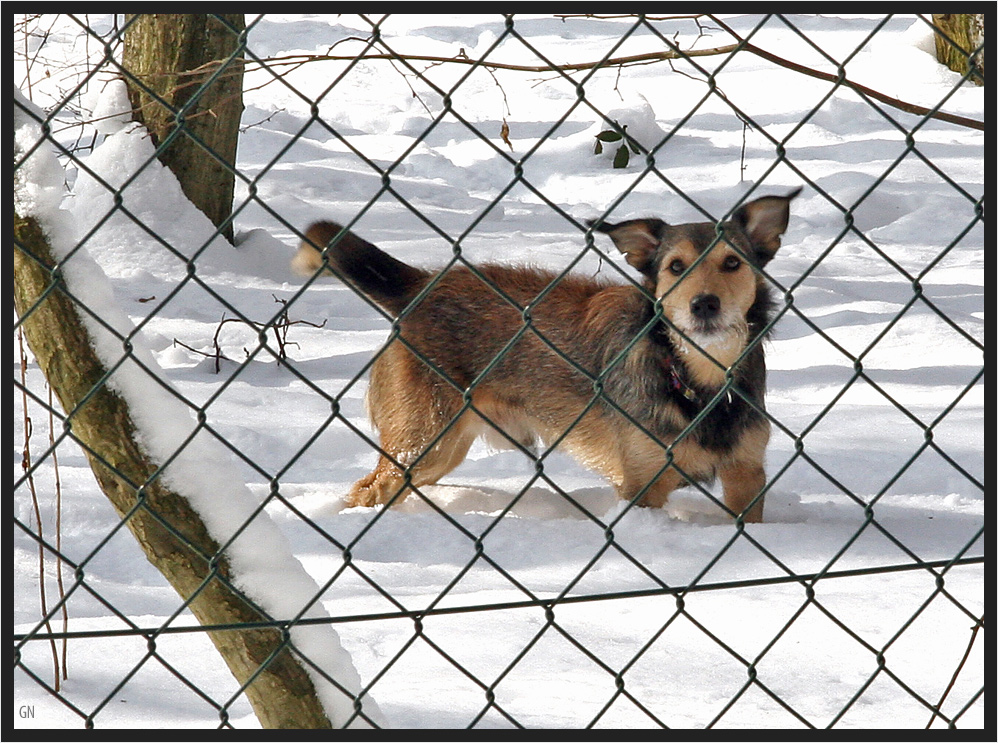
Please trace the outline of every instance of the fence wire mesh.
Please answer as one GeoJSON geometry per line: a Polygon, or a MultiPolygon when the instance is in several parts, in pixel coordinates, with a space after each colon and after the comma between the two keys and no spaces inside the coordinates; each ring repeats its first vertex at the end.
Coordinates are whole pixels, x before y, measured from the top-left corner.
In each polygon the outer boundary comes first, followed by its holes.
{"type": "MultiPolygon", "coordinates": [[[[974,79],[983,80],[983,44],[965,74],[940,72],[920,44],[933,33],[932,17],[693,16],[247,17],[245,31],[227,26],[238,52],[199,85],[189,104],[234,66],[245,68],[243,132],[235,164],[201,141],[205,155],[233,170],[237,194],[228,223],[194,230],[187,215],[156,212],[174,203],[154,146],[107,105],[115,85],[142,84],[120,61],[132,18],[44,15],[19,18],[14,43],[21,92],[37,104],[45,141],[63,163],[78,240],[52,275],[90,251],[110,276],[136,329],[121,335],[120,366],[148,336],[169,389],[237,463],[263,511],[279,524],[316,581],[325,619],[298,605],[260,625],[279,629],[301,663],[357,700],[347,723],[453,727],[932,727],[983,727],[983,184],[985,136],[974,79]],[[720,220],[749,199],[803,185],[780,255],[764,272],[778,300],[770,352],[767,523],[757,526],[727,516],[714,486],[693,482],[665,514],[614,501],[606,487],[560,458],[554,442],[534,450],[502,430],[513,451],[478,455],[444,485],[421,488],[387,508],[343,510],[342,496],[381,450],[360,404],[373,361],[404,339],[395,320],[317,273],[297,285],[279,276],[309,220],[330,216],[413,264],[478,269],[483,261],[530,259],[555,271],[552,286],[581,271],[624,284],[637,280],[584,221],[654,215],[673,221],[720,220]],[[363,680],[353,692],[290,637],[292,627],[335,626],[363,680]],[[220,254],[219,236],[236,227],[236,248],[220,254]],[[933,84],[896,80],[906,65],[933,84]],[[387,719],[364,712],[373,698],[387,719]]],[[[183,601],[146,564],[122,521],[101,500],[72,430],[73,412],[59,409],[20,337],[22,318],[15,318],[15,612],[15,722],[19,725],[255,725],[242,684],[234,682],[183,601]]],[[[530,307],[516,307],[524,321],[513,338],[534,333],[530,307]]],[[[194,135],[179,109],[177,137],[194,135]]],[[[597,376],[591,405],[607,402],[597,376]]]]}

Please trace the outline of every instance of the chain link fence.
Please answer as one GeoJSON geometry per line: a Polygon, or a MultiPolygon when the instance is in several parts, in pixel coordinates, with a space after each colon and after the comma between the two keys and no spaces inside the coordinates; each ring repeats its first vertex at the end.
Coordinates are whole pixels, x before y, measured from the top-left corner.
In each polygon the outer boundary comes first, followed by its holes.
{"type": "MultiPolygon", "coordinates": [[[[983,727],[983,126],[971,78],[983,78],[983,45],[965,75],[941,72],[913,39],[931,38],[931,17],[694,16],[684,17],[250,17],[237,36],[246,67],[244,128],[235,167],[235,250],[219,253],[219,228],[186,231],[185,217],[156,215],[172,196],[162,180],[151,143],[107,147],[134,132],[101,104],[122,77],[122,17],[40,16],[15,23],[15,58],[22,93],[40,106],[46,143],[59,153],[80,235],[72,252],[93,250],[201,430],[219,439],[315,579],[329,618],[306,617],[304,606],[270,618],[305,666],[322,673],[288,631],[321,623],[333,625],[363,679],[349,723],[466,727],[983,727]],[[309,221],[330,216],[407,261],[438,267],[512,258],[625,283],[636,279],[586,226],[585,219],[656,215],[675,222],[719,219],[750,198],[803,185],[780,255],[765,274],[776,289],[778,326],[770,351],[767,523],[758,527],[719,517],[715,488],[694,482],[664,514],[613,502],[607,488],[546,449],[473,454],[467,468],[390,509],[342,509],[342,497],[379,450],[361,404],[370,365],[397,338],[398,328],[345,287],[313,277],[293,285],[279,275],[309,221]],[[885,84],[906,65],[931,81],[885,84]],[[387,719],[364,713],[373,698],[387,719]]],[[[74,439],[71,416],[57,406],[21,338],[21,318],[15,318],[15,724],[20,725],[254,725],[244,688],[228,676],[200,626],[147,564],[99,494],[74,439]]]]}

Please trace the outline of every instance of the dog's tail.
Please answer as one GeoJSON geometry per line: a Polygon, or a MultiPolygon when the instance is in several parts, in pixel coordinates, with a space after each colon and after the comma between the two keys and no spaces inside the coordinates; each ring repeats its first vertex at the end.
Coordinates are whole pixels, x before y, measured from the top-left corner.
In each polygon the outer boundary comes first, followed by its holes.
{"type": "Polygon", "coordinates": [[[429,272],[407,265],[337,224],[325,220],[311,225],[291,262],[292,268],[298,275],[311,276],[321,269],[328,269],[351,284],[394,316],[400,314],[425,285],[430,276],[429,272]]]}

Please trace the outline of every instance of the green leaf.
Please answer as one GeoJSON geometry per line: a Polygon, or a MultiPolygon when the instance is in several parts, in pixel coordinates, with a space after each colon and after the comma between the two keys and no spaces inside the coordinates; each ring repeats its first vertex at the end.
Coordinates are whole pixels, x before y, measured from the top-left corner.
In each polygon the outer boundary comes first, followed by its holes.
{"type": "Polygon", "coordinates": [[[606,130],[596,135],[597,140],[605,142],[613,142],[621,140],[622,137],[620,133],[610,130],[606,130]]]}
{"type": "Polygon", "coordinates": [[[616,169],[626,168],[628,164],[630,155],[627,146],[621,145],[617,151],[613,161],[613,167],[616,169]]]}
{"type": "Polygon", "coordinates": [[[598,155],[602,154],[603,150],[603,144],[597,139],[595,147],[594,154],[598,155]]]}

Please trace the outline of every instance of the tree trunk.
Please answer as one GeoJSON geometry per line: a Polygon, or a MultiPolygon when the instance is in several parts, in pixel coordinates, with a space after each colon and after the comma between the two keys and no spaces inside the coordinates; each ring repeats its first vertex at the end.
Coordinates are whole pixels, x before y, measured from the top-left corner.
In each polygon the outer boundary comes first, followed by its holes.
{"type": "MultiPolygon", "coordinates": [[[[72,301],[50,269],[55,265],[46,237],[35,219],[21,217],[15,212],[14,286],[16,311],[32,351],[67,415],[66,423],[85,452],[98,483],[137,540],[150,562],[167,578],[203,625],[224,625],[266,621],[262,612],[231,586],[234,579],[229,563],[188,501],[163,485],[157,469],[136,441],[135,430],[127,404],[106,386],[106,369],[93,351],[89,335],[72,301]]],[[[210,631],[210,637],[245,692],[264,728],[313,728],[331,727],[309,676],[284,643],[280,630],[265,629],[210,631]]]]}
{"type": "Polygon", "coordinates": [[[246,28],[243,14],[143,14],[127,16],[122,60],[134,117],[149,130],[161,161],[176,175],[186,196],[232,241],[233,233],[231,218],[235,183],[234,172],[239,126],[243,110],[242,94],[243,62],[240,35],[246,28]]]}
{"type": "Polygon", "coordinates": [[[974,67],[968,79],[979,85],[984,85],[984,14],[932,14],[933,23],[941,33],[935,33],[935,43],[937,60],[955,71],[965,75],[971,68],[971,60],[974,67]],[[980,54],[973,55],[980,48],[980,54]]]}

